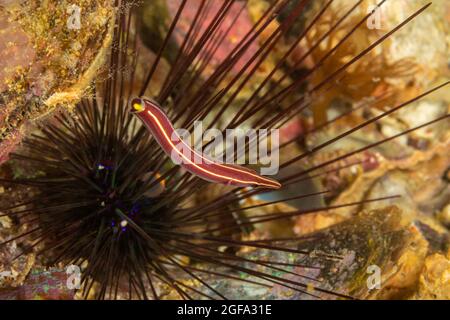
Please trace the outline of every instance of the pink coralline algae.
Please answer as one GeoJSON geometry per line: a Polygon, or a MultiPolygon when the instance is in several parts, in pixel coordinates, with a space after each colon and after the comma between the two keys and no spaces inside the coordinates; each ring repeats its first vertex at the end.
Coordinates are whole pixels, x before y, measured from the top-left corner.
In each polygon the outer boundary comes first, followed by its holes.
{"type": "Polygon", "coordinates": [[[31,271],[27,278],[22,286],[15,288],[4,288],[0,289],[0,299],[3,300],[19,299],[26,300],[70,300],[74,299],[75,291],[68,288],[67,283],[68,275],[62,270],[53,268],[46,271],[38,270],[31,271]]]}

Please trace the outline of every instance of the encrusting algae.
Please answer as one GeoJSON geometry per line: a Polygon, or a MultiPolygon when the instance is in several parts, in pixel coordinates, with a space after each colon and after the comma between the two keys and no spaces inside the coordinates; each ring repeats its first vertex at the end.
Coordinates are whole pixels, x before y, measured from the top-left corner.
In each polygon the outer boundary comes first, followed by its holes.
{"type": "Polygon", "coordinates": [[[98,1],[85,0],[77,2],[76,8],[68,1],[30,1],[0,5],[0,22],[3,27],[0,32],[0,42],[5,48],[1,52],[0,88],[1,92],[0,143],[2,150],[0,160],[5,161],[8,152],[20,141],[27,122],[39,120],[50,114],[58,108],[69,109],[79,101],[102,65],[112,39],[114,12],[111,2],[106,0],[98,1]]]}

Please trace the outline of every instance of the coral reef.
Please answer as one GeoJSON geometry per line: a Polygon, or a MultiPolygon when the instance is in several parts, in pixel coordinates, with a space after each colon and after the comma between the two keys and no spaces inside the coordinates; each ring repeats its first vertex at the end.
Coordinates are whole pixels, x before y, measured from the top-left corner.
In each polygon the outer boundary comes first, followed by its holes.
{"type": "MultiPolygon", "coordinates": [[[[170,217],[197,208],[204,217],[194,219],[188,243],[196,250],[174,250],[171,256],[156,255],[152,246],[140,238],[149,248],[142,261],[156,260],[169,268],[170,277],[165,278],[158,267],[151,270],[154,281],[141,282],[117,278],[115,299],[127,299],[132,284],[147,295],[164,299],[180,299],[180,288],[190,288],[190,298],[203,299],[219,292],[230,299],[333,299],[351,297],[359,299],[450,299],[450,119],[450,97],[448,89],[436,91],[422,99],[416,97],[450,79],[450,6],[446,0],[437,0],[420,15],[330,81],[331,75],[429,1],[387,1],[368,23],[364,19],[378,1],[335,0],[308,30],[308,24],[328,1],[311,1],[289,30],[283,30],[300,1],[293,1],[260,32],[235,62],[229,54],[244,44],[246,37],[276,0],[234,1],[225,19],[195,55],[196,45],[225,6],[223,1],[188,0],[176,26],[170,26],[184,0],[154,0],[137,3],[136,26],[116,38],[127,24],[114,22],[129,6],[114,7],[113,1],[78,0],[74,8],[71,1],[0,1],[0,165],[0,208],[6,208],[0,214],[0,299],[76,299],[105,297],[106,286],[96,266],[86,249],[82,267],[97,271],[87,291],[69,289],[65,263],[48,266],[48,259],[38,254],[42,247],[21,235],[33,234],[33,220],[8,214],[10,208],[40,212],[45,207],[26,207],[45,190],[45,199],[53,199],[51,186],[13,185],[6,181],[44,182],[46,173],[56,183],[66,162],[81,163],[65,187],[79,174],[83,179],[103,168],[93,167],[96,151],[122,141],[105,152],[108,164],[119,152],[127,166],[140,169],[119,179],[101,171],[112,185],[126,181],[134,192],[134,181],[157,184],[145,196],[156,203],[169,194],[170,217]],[[289,182],[279,190],[267,192],[199,182],[167,162],[155,143],[119,108],[124,90],[162,99],[170,117],[191,129],[193,120],[200,119],[224,129],[231,127],[250,128],[270,121],[273,115],[286,115],[280,125],[281,150],[279,180],[289,182]],[[25,138],[44,139],[32,134],[51,122],[50,130],[60,130],[74,141],[85,136],[89,160],[84,163],[82,143],[73,149],[79,152],[69,160],[72,148],[35,150],[46,166],[8,159],[25,138]],[[208,236],[226,238],[218,245],[195,235],[206,230],[213,230],[208,236]],[[280,96],[261,104],[279,90],[289,93],[283,104],[280,96]],[[283,55],[307,28],[305,34],[289,54],[283,55]],[[445,119],[416,130],[412,129],[435,119],[445,119]],[[97,102],[104,98],[114,106],[110,109],[97,102]],[[127,147],[146,157],[129,156],[127,147]],[[213,251],[219,263],[207,263],[213,251]],[[207,3],[203,20],[196,16],[207,3]],[[140,167],[132,161],[137,158],[147,162],[140,167]],[[275,250],[264,247],[263,243],[276,243],[275,250]],[[104,111],[108,116],[108,126],[99,115],[104,111]],[[81,122],[87,133],[77,136],[81,122]],[[261,49],[263,58],[250,61],[261,49]],[[197,17],[203,23],[190,30],[197,17]],[[268,222],[252,223],[260,217],[268,218],[268,222]],[[222,233],[221,229],[236,229],[240,232],[222,233]],[[97,130],[109,129],[100,139],[97,130]],[[333,50],[350,33],[349,40],[333,50]],[[77,115],[80,105],[88,110],[77,115]],[[309,108],[300,106],[308,98],[309,108]],[[343,12],[350,12],[346,19],[341,20],[343,12]],[[134,37],[133,48],[127,44],[134,37]]],[[[95,241],[96,226],[89,225],[90,244],[95,241]]],[[[120,199],[116,192],[102,191],[110,199],[120,199]]],[[[177,231],[168,219],[171,230],[157,227],[160,233],[177,231]]],[[[128,261],[135,261],[135,251],[126,251],[128,261]]],[[[114,212],[113,224],[115,236],[119,227],[114,212]]],[[[59,136],[49,134],[48,145],[59,136]]],[[[71,224],[75,220],[61,210],[71,224]]]]}

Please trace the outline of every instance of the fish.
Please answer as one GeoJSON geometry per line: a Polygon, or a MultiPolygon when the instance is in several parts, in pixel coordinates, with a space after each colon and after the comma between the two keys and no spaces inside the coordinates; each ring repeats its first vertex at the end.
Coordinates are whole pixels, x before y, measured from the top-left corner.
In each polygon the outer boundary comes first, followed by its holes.
{"type": "Polygon", "coordinates": [[[131,102],[131,113],[135,115],[145,126],[150,132],[164,152],[176,163],[192,174],[200,178],[209,182],[240,187],[257,187],[269,189],[277,189],[281,188],[281,184],[276,180],[259,175],[256,171],[239,165],[221,163],[217,161],[213,160],[190,147],[179,135],[168,117],[157,102],[146,98],[134,98],[131,102]]]}

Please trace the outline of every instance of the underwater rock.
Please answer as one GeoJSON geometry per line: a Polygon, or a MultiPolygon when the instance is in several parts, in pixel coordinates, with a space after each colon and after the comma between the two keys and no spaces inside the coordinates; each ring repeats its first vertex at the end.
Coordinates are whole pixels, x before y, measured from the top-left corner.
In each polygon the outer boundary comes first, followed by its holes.
{"type": "Polygon", "coordinates": [[[448,228],[450,228],[450,204],[448,204],[443,210],[436,215],[437,219],[444,225],[448,228]]]}
{"type": "MultiPolygon", "coordinates": [[[[413,77],[415,83],[420,86],[426,86],[441,78],[450,76],[448,62],[450,47],[450,22],[446,17],[445,13],[448,7],[448,1],[444,0],[435,0],[432,4],[424,13],[421,18],[413,21],[397,33],[390,39],[389,50],[386,55],[390,60],[394,61],[408,57],[414,57],[415,62],[419,65],[420,69],[413,77]]],[[[404,0],[402,1],[391,1],[386,3],[386,8],[381,12],[384,19],[383,28],[389,28],[398,23],[405,18],[406,10],[411,10],[418,6],[426,5],[430,2],[426,0],[410,1],[404,0]]],[[[377,1],[372,0],[373,4],[377,1]]]]}
{"type": "MultiPolygon", "coordinates": [[[[357,207],[332,210],[329,213],[341,214],[345,217],[350,217],[364,208],[368,210],[394,203],[407,212],[411,213],[412,221],[419,216],[423,219],[430,218],[427,223],[437,223],[431,217],[441,211],[448,202],[448,182],[444,177],[449,165],[448,150],[450,141],[448,137],[440,141],[435,141],[434,146],[425,151],[415,150],[409,157],[397,159],[388,158],[381,149],[372,149],[377,156],[378,165],[375,169],[365,172],[361,170],[339,194],[331,200],[330,205],[340,205],[388,196],[398,195],[402,196],[388,201],[377,202],[357,207]]],[[[330,151],[325,151],[322,156],[326,156],[330,151]]]]}
{"type": "MultiPolygon", "coordinates": [[[[449,35],[450,27],[450,22],[446,17],[445,13],[448,7],[448,2],[445,0],[437,0],[432,2],[431,6],[421,14],[420,19],[416,19],[394,34],[392,36],[386,44],[384,56],[388,62],[395,62],[400,60],[413,58],[414,63],[419,67],[418,72],[410,73],[409,77],[399,78],[395,81],[404,85],[412,79],[415,85],[421,87],[426,87],[443,76],[449,76],[448,61],[448,53],[450,49],[450,39],[449,35]]],[[[431,2],[424,0],[410,1],[406,0],[401,0],[397,1],[387,1],[381,8],[375,18],[381,21],[372,21],[371,31],[380,31],[384,32],[391,29],[403,21],[410,13],[431,2]]],[[[365,6],[361,6],[357,11],[366,14],[379,2],[374,0],[369,0],[365,6]]],[[[334,7],[341,7],[344,5],[351,5],[348,1],[340,0],[333,4],[334,7]]]]}
{"type": "MultiPolygon", "coordinates": [[[[399,297],[407,293],[416,281],[428,249],[428,243],[416,229],[411,227],[406,227],[402,219],[402,211],[395,207],[388,207],[370,212],[363,212],[351,219],[314,234],[318,236],[317,240],[304,244],[300,244],[299,248],[309,248],[323,253],[340,255],[345,258],[336,264],[330,263],[325,263],[320,275],[323,280],[322,283],[326,283],[328,288],[344,292],[358,299],[385,299],[399,297]]],[[[309,257],[301,262],[313,261],[309,257]]]]}
{"type": "Polygon", "coordinates": [[[9,287],[0,289],[0,300],[16,300],[18,299],[23,300],[72,300],[75,294],[74,290],[69,289],[67,285],[68,275],[64,270],[60,270],[56,268],[51,268],[47,270],[39,269],[34,269],[30,272],[25,281],[20,287],[9,287]]]}
{"type": "MultiPolygon", "coordinates": [[[[450,98],[444,92],[431,95],[428,99],[424,99],[417,102],[413,103],[406,108],[400,110],[392,115],[382,119],[378,122],[381,133],[386,137],[393,136],[412,128],[414,128],[438,118],[447,115],[450,109],[450,98]]],[[[450,128],[450,121],[444,120],[414,131],[406,135],[400,137],[394,141],[398,144],[398,148],[403,154],[412,155],[415,150],[426,151],[432,149],[434,145],[447,139],[450,128]]],[[[366,113],[375,116],[381,114],[381,111],[371,110],[366,113]]]]}
{"type": "MultiPolygon", "coordinates": [[[[11,288],[17,287],[22,284],[35,262],[35,253],[24,253],[22,248],[18,247],[18,242],[14,240],[0,246],[0,289],[8,287],[11,288]]],[[[0,218],[0,243],[6,242],[14,237],[10,234],[17,234],[20,232],[24,232],[24,230],[13,232],[14,228],[13,223],[10,218],[5,216],[0,218]]]]}
{"type": "Polygon", "coordinates": [[[42,3],[38,1],[29,1],[26,6],[16,2],[0,6],[0,45],[1,49],[0,60],[0,152],[1,160],[5,160],[8,152],[19,142],[26,124],[43,118],[52,112],[59,106],[69,108],[79,101],[103,62],[112,38],[111,34],[113,26],[112,19],[114,12],[110,1],[81,1],[78,6],[65,1],[49,1],[42,3]]]}
{"type": "MultiPolygon", "coordinates": [[[[337,100],[353,104],[360,102],[364,98],[376,97],[378,99],[371,104],[372,109],[386,110],[416,96],[430,87],[449,78],[448,55],[450,44],[450,24],[445,15],[447,5],[445,0],[435,1],[416,19],[392,35],[389,39],[341,74],[332,87],[323,90],[312,97],[312,109],[316,123],[322,123],[329,119],[328,110],[337,100]]],[[[414,1],[401,0],[385,2],[378,11],[353,33],[351,37],[330,57],[325,60],[322,69],[314,73],[309,81],[310,88],[315,86],[337,69],[336,67],[348,62],[348,57],[358,54],[367,46],[398,25],[417,9],[429,3],[427,0],[414,1]]],[[[365,15],[371,12],[379,2],[375,0],[365,1],[314,50],[309,57],[305,57],[304,53],[315,46],[322,35],[325,35],[337,20],[358,1],[339,0],[333,2],[320,21],[313,28],[311,34],[301,42],[296,55],[303,58],[303,63],[297,66],[298,60],[292,59],[291,66],[310,69],[325,56],[329,49],[334,46],[350,32],[355,24],[363,19],[365,15]],[[312,61],[308,63],[306,58],[312,61]]],[[[317,14],[326,1],[316,1],[307,14],[311,17],[317,14]]]]}
{"type": "Polygon", "coordinates": [[[411,299],[424,300],[431,300],[435,299],[444,300],[450,300],[450,251],[448,251],[447,255],[439,254],[434,254],[426,258],[424,265],[424,267],[419,279],[419,284],[417,292],[413,295],[411,299]]]}
{"type": "MultiPolygon", "coordinates": [[[[282,215],[283,212],[293,212],[298,209],[283,202],[267,205],[267,201],[263,201],[256,198],[249,198],[244,201],[241,207],[252,208],[247,210],[243,214],[245,218],[250,218],[253,216],[261,216],[274,214],[278,214],[282,215]]],[[[293,219],[278,219],[270,222],[255,224],[253,228],[260,235],[256,238],[278,238],[294,236],[293,229],[293,219]]]]}
{"type": "MultiPolygon", "coordinates": [[[[423,159],[415,165],[413,162],[408,161],[410,165],[406,167],[399,164],[396,168],[391,161],[392,169],[388,170],[370,183],[366,183],[364,187],[360,180],[355,187],[359,187],[364,194],[360,200],[373,198],[377,198],[389,195],[399,195],[399,198],[389,200],[389,204],[395,204],[405,211],[405,217],[412,221],[418,220],[428,225],[439,232],[446,232],[445,228],[435,219],[435,215],[442,211],[446,205],[448,205],[450,191],[448,182],[443,178],[450,164],[447,152],[448,147],[441,149],[436,149],[436,154],[430,153],[428,160],[423,159]]],[[[354,186],[340,196],[338,202],[350,200],[347,196],[352,188],[352,190],[354,186]]],[[[377,202],[364,206],[365,209],[370,209],[379,205],[377,202]]]]}
{"type": "MultiPolygon", "coordinates": [[[[306,282],[307,288],[297,287],[301,292],[275,284],[270,284],[266,287],[233,279],[225,279],[206,272],[203,279],[230,299],[288,299],[292,300],[321,298],[322,299],[335,299],[335,296],[313,290],[317,287],[347,295],[360,299],[382,299],[407,297],[412,291],[417,283],[428,248],[428,243],[417,229],[402,222],[402,211],[395,207],[389,207],[385,209],[362,213],[356,217],[316,233],[302,240],[281,244],[287,248],[293,248],[311,252],[307,255],[261,249],[251,249],[237,254],[248,259],[263,261],[277,261],[297,266],[282,266],[286,271],[272,269],[271,274],[291,280],[306,282]],[[303,276],[314,278],[318,280],[308,279],[303,276]]],[[[244,274],[229,271],[220,268],[215,270],[247,280],[265,282],[260,279],[244,274]]],[[[158,285],[159,291],[166,292],[165,299],[178,299],[177,294],[164,285],[158,285]]],[[[182,276],[180,281],[196,288],[202,286],[198,281],[182,276]]],[[[258,271],[268,271],[267,266],[259,266],[258,271]]],[[[195,267],[208,271],[207,266],[199,265],[195,267]]],[[[214,295],[211,291],[206,290],[205,293],[214,295]]],[[[204,298],[193,295],[197,298],[204,298]]]]}
{"type": "Polygon", "coordinates": [[[322,212],[318,212],[305,215],[295,218],[295,224],[293,230],[296,235],[302,236],[310,234],[319,230],[322,230],[326,228],[337,224],[347,219],[345,216],[337,213],[331,213],[327,211],[322,212]]]}

